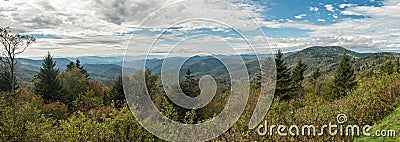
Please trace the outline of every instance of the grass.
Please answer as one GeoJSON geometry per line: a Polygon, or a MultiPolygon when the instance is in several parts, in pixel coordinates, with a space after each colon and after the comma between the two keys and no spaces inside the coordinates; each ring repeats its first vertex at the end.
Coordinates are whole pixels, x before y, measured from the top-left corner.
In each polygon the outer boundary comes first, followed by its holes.
{"type": "Polygon", "coordinates": [[[373,126],[370,132],[371,136],[367,137],[360,138],[355,140],[357,142],[373,142],[377,141],[382,142],[399,142],[400,140],[400,136],[396,136],[400,134],[400,107],[399,107],[391,114],[386,117],[379,123],[373,126]],[[374,136],[377,130],[395,130],[397,135],[393,137],[382,137],[374,136]]]}

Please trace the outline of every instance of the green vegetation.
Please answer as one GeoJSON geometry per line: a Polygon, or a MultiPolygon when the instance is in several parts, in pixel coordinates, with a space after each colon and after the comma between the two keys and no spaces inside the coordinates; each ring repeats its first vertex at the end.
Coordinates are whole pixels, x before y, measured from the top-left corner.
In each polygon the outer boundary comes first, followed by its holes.
{"type": "Polygon", "coordinates": [[[297,64],[292,73],[293,83],[294,84],[292,84],[294,88],[293,88],[296,93],[297,91],[297,96],[300,97],[304,95],[304,90],[303,85],[302,85],[305,78],[304,79],[304,74],[308,67],[306,64],[305,65],[301,59],[300,58],[297,64]]]}
{"type": "MultiPolygon", "coordinates": [[[[39,86],[43,77],[51,81],[58,81],[63,91],[57,99],[46,98],[46,94],[32,93],[22,88],[15,91],[19,94],[14,98],[11,92],[3,92],[0,97],[1,133],[1,141],[144,141],[161,141],[141,127],[127,107],[125,103],[121,76],[117,78],[110,89],[94,81],[89,81],[82,68],[74,67],[60,73],[54,68],[55,63],[49,53],[43,61],[43,70],[39,73],[35,82],[39,86]]],[[[391,73],[384,71],[389,63],[394,64],[397,60],[393,59],[379,64],[381,68],[374,69],[372,74],[367,70],[355,73],[358,85],[346,91],[346,95],[339,97],[334,97],[334,81],[341,76],[351,77],[351,72],[352,62],[345,55],[337,69],[337,74],[346,69],[347,75],[343,72],[339,75],[327,75],[317,69],[308,76],[304,76],[308,66],[300,60],[292,71],[287,67],[286,72],[290,77],[291,82],[284,82],[294,87],[290,91],[293,96],[287,98],[277,97],[271,107],[265,119],[269,124],[289,125],[294,124],[299,126],[311,124],[319,126],[335,122],[337,114],[346,114],[349,118],[347,124],[361,125],[381,123],[372,129],[398,129],[394,127],[384,127],[379,125],[395,123],[397,117],[389,114],[399,106],[400,84],[400,74],[396,71],[399,67],[396,63],[391,73]]],[[[152,74],[150,70],[135,72],[145,74],[148,90],[157,108],[167,117],[183,123],[193,124],[206,121],[220,112],[223,108],[229,95],[229,87],[223,84],[219,84],[217,94],[212,102],[204,108],[196,110],[183,109],[174,105],[162,91],[158,75],[152,74]]],[[[251,88],[250,98],[245,112],[235,125],[215,141],[305,141],[351,141],[357,138],[361,140],[391,140],[389,139],[360,136],[334,136],[326,135],[316,137],[312,136],[282,137],[277,134],[273,135],[259,136],[255,130],[248,130],[247,124],[256,103],[260,86],[255,81],[251,88]]],[[[199,95],[197,80],[188,69],[186,75],[181,78],[182,89],[191,96],[199,95]]],[[[43,91],[52,90],[52,87],[43,87],[43,91]]],[[[277,59],[284,63],[284,58],[277,56],[277,59]]],[[[136,74],[129,78],[134,81],[136,74]]]]}
{"type": "Polygon", "coordinates": [[[351,58],[349,55],[345,54],[344,54],[337,68],[334,78],[334,85],[332,86],[334,95],[334,97],[338,98],[346,96],[348,92],[352,90],[356,85],[357,84],[355,80],[354,69],[351,63],[351,58]]]}
{"type": "Polygon", "coordinates": [[[105,100],[106,105],[111,105],[113,102],[115,106],[117,108],[122,108],[126,102],[125,101],[125,96],[123,88],[122,76],[119,76],[112,86],[112,90],[105,96],[105,100]]]}
{"type": "Polygon", "coordinates": [[[275,96],[282,98],[283,100],[287,100],[294,96],[292,96],[292,79],[292,78],[290,70],[287,66],[283,58],[283,53],[279,50],[277,54],[275,59],[276,65],[277,74],[276,83],[275,96]]]}
{"type": "Polygon", "coordinates": [[[55,69],[56,62],[54,62],[52,57],[49,52],[48,54],[43,61],[43,66],[40,70],[36,77],[34,82],[35,88],[34,93],[35,91],[35,94],[41,95],[43,99],[47,102],[51,102],[60,101],[57,99],[62,98],[63,89],[58,78],[57,78],[60,72],[58,69],[55,69]]]}
{"type": "MultiPolygon", "coordinates": [[[[386,130],[400,130],[400,125],[399,121],[400,117],[400,108],[397,108],[393,113],[384,118],[381,122],[377,124],[372,127],[371,132],[375,132],[379,129],[378,133],[379,132],[383,130],[388,131],[386,130]]],[[[378,142],[385,141],[389,142],[390,141],[392,142],[396,142],[400,141],[400,137],[396,136],[397,137],[387,136],[373,136],[369,137],[359,138],[354,141],[359,142],[369,142],[374,141],[378,142]]],[[[396,133],[394,134],[398,135],[398,132],[396,131],[396,133]]],[[[371,133],[371,135],[376,135],[373,133],[371,133]]]]}
{"type": "Polygon", "coordinates": [[[0,28],[0,43],[1,43],[3,47],[0,54],[1,54],[0,59],[1,66],[0,67],[1,71],[0,75],[3,75],[0,77],[1,81],[0,82],[4,82],[8,85],[1,85],[0,91],[1,90],[8,90],[14,93],[15,93],[15,91],[18,87],[17,81],[15,76],[16,72],[18,56],[25,51],[28,46],[36,41],[36,40],[33,36],[16,34],[12,33],[9,27],[5,27],[7,28],[0,28]]]}

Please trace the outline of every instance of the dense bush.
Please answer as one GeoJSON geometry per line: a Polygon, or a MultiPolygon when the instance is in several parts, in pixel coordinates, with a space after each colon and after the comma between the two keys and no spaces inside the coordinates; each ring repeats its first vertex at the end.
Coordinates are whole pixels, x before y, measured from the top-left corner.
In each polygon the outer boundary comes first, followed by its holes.
{"type": "MultiPolygon", "coordinates": [[[[32,94],[28,90],[21,88],[12,93],[0,92],[0,141],[162,141],[145,130],[137,121],[126,105],[122,81],[122,77],[118,78],[112,88],[109,89],[96,81],[89,82],[88,77],[81,66],[72,64],[68,70],[60,74],[58,78],[65,91],[60,101],[46,101],[42,98],[43,94],[32,94]]],[[[345,114],[348,118],[345,124],[362,126],[378,124],[385,117],[399,107],[400,83],[400,73],[394,70],[400,69],[399,65],[395,66],[391,63],[387,63],[382,70],[358,72],[356,77],[351,76],[351,81],[357,82],[357,86],[352,87],[340,93],[340,97],[334,94],[335,77],[327,74],[320,74],[316,70],[310,82],[301,76],[306,68],[300,67],[294,78],[299,82],[284,82],[283,84],[291,84],[295,86],[294,92],[302,95],[288,94],[275,96],[274,100],[265,119],[268,125],[302,126],[306,125],[323,126],[331,123],[337,124],[336,117],[340,114],[345,114]]],[[[156,107],[167,117],[173,120],[191,124],[204,122],[219,114],[225,107],[228,100],[238,96],[230,96],[230,89],[228,84],[218,84],[217,92],[213,100],[202,109],[194,110],[183,109],[175,105],[168,98],[159,82],[158,77],[148,70],[136,72],[129,80],[133,84],[139,82],[143,74],[147,79],[147,89],[156,107]]],[[[255,130],[249,130],[248,124],[260,93],[260,85],[255,82],[251,86],[249,99],[244,113],[240,118],[229,130],[213,141],[351,141],[360,137],[356,136],[331,136],[327,132],[321,136],[279,136],[275,131],[273,135],[259,136],[255,130]]],[[[200,91],[197,87],[198,80],[193,79],[189,72],[182,82],[184,91],[193,96],[198,95],[200,91]]],[[[382,122],[384,124],[392,122],[397,111],[382,122]]],[[[161,124],[157,124],[160,130],[169,130],[161,124]]],[[[371,140],[362,136],[360,140],[371,140]]],[[[149,107],[147,106],[132,105],[136,107],[149,107]]],[[[376,125],[379,129],[382,125],[376,125]]],[[[228,115],[223,117],[232,117],[228,115]]]]}

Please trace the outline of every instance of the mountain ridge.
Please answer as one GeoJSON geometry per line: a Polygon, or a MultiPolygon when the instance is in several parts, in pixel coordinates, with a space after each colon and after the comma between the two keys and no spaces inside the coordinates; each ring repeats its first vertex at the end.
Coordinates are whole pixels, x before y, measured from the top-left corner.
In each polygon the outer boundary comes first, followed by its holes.
{"type": "MultiPolygon", "coordinates": [[[[289,67],[294,67],[298,60],[302,59],[309,67],[305,74],[307,74],[318,68],[327,73],[332,73],[335,67],[340,60],[342,54],[346,53],[353,57],[353,62],[356,66],[360,66],[358,70],[362,70],[362,66],[368,66],[363,61],[371,62],[376,60],[376,64],[379,64],[386,59],[385,57],[399,56],[399,53],[389,53],[385,52],[381,53],[361,53],[339,46],[312,46],[299,51],[284,53],[284,58],[289,67]]],[[[92,56],[90,57],[66,58],[54,58],[57,64],[56,67],[63,71],[64,71],[69,63],[75,59],[79,59],[92,78],[103,82],[112,77],[121,75],[122,71],[122,64],[123,58],[115,57],[104,57],[92,56]],[[107,59],[112,59],[111,61],[107,61],[107,59]],[[94,59],[94,62],[89,60],[94,59]]],[[[212,75],[215,77],[223,78],[230,77],[225,66],[217,59],[212,56],[194,56],[188,59],[181,68],[180,75],[185,75],[187,69],[191,69],[193,74],[197,77],[205,75],[212,75]]],[[[18,73],[22,76],[23,80],[28,82],[32,80],[34,75],[31,75],[38,72],[42,64],[42,60],[38,60],[21,58],[19,66],[21,73],[18,73]]],[[[245,54],[241,56],[245,62],[250,75],[259,72],[259,62],[254,55],[249,55],[245,54]]],[[[152,58],[154,59],[147,59],[146,63],[146,68],[152,69],[154,74],[161,73],[161,66],[163,63],[164,59],[152,58]]],[[[130,65],[129,68],[125,67],[129,72],[133,72],[139,68],[143,62],[143,58],[138,60],[126,62],[126,66],[130,65]]],[[[172,57],[169,59],[173,63],[188,57],[172,57]]],[[[263,54],[262,59],[275,56],[272,54],[263,54]]],[[[224,58],[228,60],[234,56],[223,56],[219,55],[219,58],[224,58]]],[[[165,71],[170,70],[167,66],[165,71]]]]}

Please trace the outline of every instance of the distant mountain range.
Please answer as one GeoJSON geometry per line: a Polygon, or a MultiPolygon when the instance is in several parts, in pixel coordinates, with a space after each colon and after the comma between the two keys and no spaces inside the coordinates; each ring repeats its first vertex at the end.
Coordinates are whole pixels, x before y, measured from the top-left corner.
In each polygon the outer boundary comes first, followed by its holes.
{"type": "MultiPolygon", "coordinates": [[[[325,72],[329,73],[334,71],[335,67],[340,60],[343,53],[351,55],[354,59],[354,63],[357,69],[361,70],[366,67],[381,63],[388,59],[400,55],[395,53],[360,53],[337,46],[317,46],[313,47],[310,47],[300,51],[287,53],[285,55],[285,60],[290,67],[293,67],[300,58],[310,67],[305,73],[309,73],[317,68],[321,68],[325,72]]],[[[102,83],[115,77],[121,75],[123,59],[123,57],[107,57],[90,56],[86,57],[79,57],[79,59],[89,74],[91,79],[95,79],[102,83]]],[[[185,75],[187,69],[191,70],[194,76],[211,75],[218,79],[229,78],[229,74],[225,66],[217,59],[212,56],[195,56],[185,61],[181,69],[180,75],[185,75]]],[[[27,82],[31,82],[39,70],[42,65],[42,60],[34,59],[26,59],[24,58],[19,60],[19,66],[18,77],[27,82]]],[[[252,75],[259,72],[259,63],[254,55],[241,55],[247,67],[249,74],[252,75]]],[[[144,65],[144,59],[136,58],[132,57],[127,61],[125,63],[127,71],[132,73],[144,65]]],[[[156,58],[146,60],[146,68],[152,69],[154,73],[160,73],[164,59],[156,58]]],[[[54,58],[57,63],[56,67],[63,71],[65,70],[67,65],[72,61],[74,61],[78,58],[54,58]]],[[[185,57],[172,57],[168,59],[172,64],[187,58],[185,57]]],[[[221,59],[228,60],[234,57],[227,55],[214,55],[221,59]]],[[[272,57],[275,55],[269,54],[265,54],[258,56],[264,59],[267,57],[272,57]]],[[[166,63],[163,71],[167,72],[172,69],[166,63]]]]}
{"type": "MultiPolygon", "coordinates": [[[[88,58],[79,58],[80,61],[82,61],[84,67],[88,72],[91,78],[103,83],[106,81],[121,75],[122,67],[122,66],[117,63],[108,63],[107,61],[101,62],[98,62],[98,64],[90,64],[88,63],[84,64],[88,58]]],[[[25,59],[24,58],[19,60],[18,70],[18,77],[20,77],[23,81],[27,81],[28,82],[32,81],[34,77],[40,69],[41,66],[43,61],[41,60],[25,59]]],[[[64,58],[53,58],[56,62],[56,68],[60,69],[62,71],[66,70],[67,66],[71,61],[70,59],[64,58]]],[[[126,68],[131,72],[132,72],[136,70],[137,69],[131,68],[126,68]]],[[[97,57],[98,61],[103,57],[97,57]]],[[[74,61],[76,60],[71,60],[74,61]]],[[[120,62],[122,61],[117,61],[120,62]]]]}

